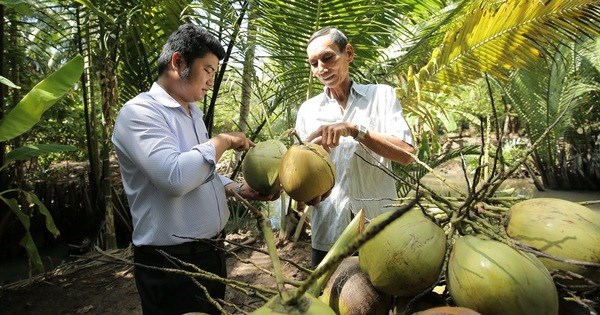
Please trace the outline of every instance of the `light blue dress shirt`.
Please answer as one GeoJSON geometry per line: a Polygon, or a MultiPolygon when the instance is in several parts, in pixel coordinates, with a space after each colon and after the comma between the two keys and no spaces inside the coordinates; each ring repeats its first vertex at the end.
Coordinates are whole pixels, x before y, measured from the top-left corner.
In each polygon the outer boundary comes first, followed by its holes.
{"type": "Polygon", "coordinates": [[[112,139],[119,162],[122,181],[131,212],[134,229],[132,239],[134,245],[173,245],[191,241],[181,237],[209,238],[218,234],[224,227],[230,216],[224,186],[233,181],[216,173],[215,147],[210,144],[206,127],[203,121],[203,113],[194,103],[190,104],[191,115],[160,86],[155,82],[149,92],[142,93],[129,101],[122,107],[116,120],[112,139]]]}

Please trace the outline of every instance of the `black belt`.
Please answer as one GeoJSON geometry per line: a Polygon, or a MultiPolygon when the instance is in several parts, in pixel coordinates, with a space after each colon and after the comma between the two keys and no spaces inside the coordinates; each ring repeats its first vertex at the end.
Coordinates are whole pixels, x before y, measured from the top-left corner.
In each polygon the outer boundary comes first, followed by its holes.
{"type": "Polygon", "coordinates": [[[223,247],[223,241],[222,241],[225,237],[225,232],[223,231],[211,239],[205,239],[174,245],[154,246],[150,245],[136,246],[136,248],[146,253],[157,253],[157,250],[161,250],[168,254],[173,255],[183,255],[196,254],[204,252],[211,250],[216,250],[223,247]]]}

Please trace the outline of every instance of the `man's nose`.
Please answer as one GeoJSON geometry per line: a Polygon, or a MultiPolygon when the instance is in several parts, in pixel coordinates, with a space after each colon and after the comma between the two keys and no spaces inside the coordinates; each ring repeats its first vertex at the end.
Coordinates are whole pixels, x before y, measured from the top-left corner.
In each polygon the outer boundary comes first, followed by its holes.
{"type": "Polygon", "coordinates": [[[318,61],[317,70],[318,73],[321,73],[327,70],[327,68],[326,68],[324,63],[322,61],[318,61]]]}

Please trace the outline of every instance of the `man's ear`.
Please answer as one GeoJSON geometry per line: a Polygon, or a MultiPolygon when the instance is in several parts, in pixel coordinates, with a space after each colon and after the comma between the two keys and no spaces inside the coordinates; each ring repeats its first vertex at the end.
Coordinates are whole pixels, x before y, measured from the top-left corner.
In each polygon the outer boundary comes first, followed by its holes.
{"type": "Polygon", "coordinates": [[[178,77],[182,77],[182,72],[185,70],[187,66],[182,54],[179,52],[174,52],[171,57],[171,60],[170,65],[172,70],[180,76],[178,77]]]}
{"type": "Polygon", "coordinates": [[[182,54],[178,52],[174,52],[171,57],[171,63],[170,63],[172,68],[177,71],[183,65],[181,64],[185,62],[182,55],[182,54]]]}
{"type": "Polygon", "coordinates": [[[352,61],[355,55],[353,46],[349,43],[346,46],[345,51],[348,57],[349,61],[352,61]]]}

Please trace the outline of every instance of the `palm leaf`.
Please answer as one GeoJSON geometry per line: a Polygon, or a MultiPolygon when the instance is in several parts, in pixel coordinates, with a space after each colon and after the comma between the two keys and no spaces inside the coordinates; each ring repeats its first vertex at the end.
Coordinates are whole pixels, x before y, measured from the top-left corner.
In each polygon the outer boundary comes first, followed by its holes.
{"type": "MultiPolygon", "coordinates": [[[[369,1],[356,0],[308,1],[284,1],[266,0],[260,2],[256,9],[261,17],[257,22],[259,29],[258,41],[267,51],[264,61],[273,65],[270,69],[279,73],[278,80],[285,86],[286,98],[290,104],[296,105],[309,96],[319,91],[320,85],[312,80],[306,54],[306,43],[312,32],[327,26],[336,27],[345,32],[355,49],[357,58],[353,62],[353,69],[363,69],[369,60],[375,60],[379,52],[376,48],[384,48],[390,45],[395,38],[395,30],[403,28],[398,12],[407,11],[396,1],[379,1],[375,4],[369,1]]],[[[354,71],[355,75],[360,71],[354,71]]]]}
{"type": "Polygon", "coordinates": [[[548,135],[534,151],[534,158],[536,165],[540,171],[545,185],[549,187],[554,185],[551,179],[547,178],[547,174],[555,174],[559,173],[560,146],[566,131],[573,123],[575,117],[571,116],[581,107],[587,104],[585,96],[593,92],[599,93],[600,89],[600,84],[585,77],[576,77],[572,61],[574,60],[571,48],[562,46],[543,68],[534,70],[520,70],[515,72],[508,84],[499,85],[515,110],[524,121],[530,139],[539,139],[548,127],[561,116],[561,121],[552,129],[548,135]]]}
{"type": "Polygon", "coordinates": [[[5,165],[0,166],[0,170],[4,169],[4,168],[14,161],[18,160],[22,161],[26,160],[51,153],[57,153],[77,150],[77,147],[69,145],[53,144],[39,144],[37,145],[27,145],[13,149],[6,156],[5,165]]]}
{"type": "Polygon", "coordinates": [[[482,77],[484,72],[501,79],[507,79],[513,70],[527,67],[533,64],[546,54],[552,55],[557,43],[568,41],[577,41],[584,36],[600,36],[600,3],[596,0],[575,0],[571,1],[551,0],[545,4],[541,1],[507,0],[495,11],[483,6],[473,9],[456,29],[447,33],[442,44],[434,51],[428,64],[417,72],[407,74],[407,90],[410,98],[416,99],[421,90],[433,92],[443,90],[445,86],[470,83],[482,77]]]}

